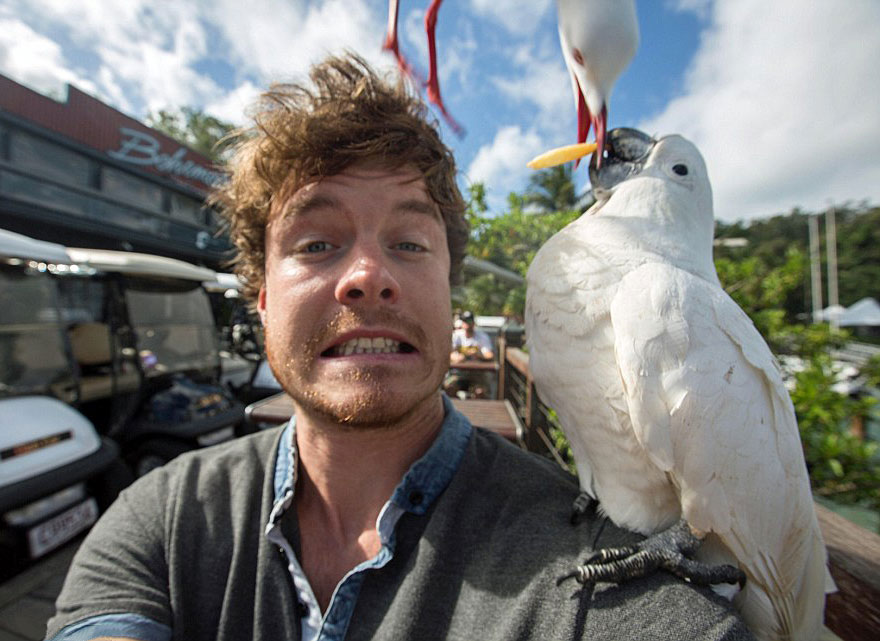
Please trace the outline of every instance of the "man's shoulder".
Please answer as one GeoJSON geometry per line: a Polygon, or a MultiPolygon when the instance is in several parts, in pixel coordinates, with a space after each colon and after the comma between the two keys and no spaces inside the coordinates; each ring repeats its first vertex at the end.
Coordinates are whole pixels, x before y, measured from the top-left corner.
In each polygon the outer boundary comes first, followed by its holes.
{"type": "MultiPolygon", "coordinates": [[[[639,534],[617,527],[597,509],[591,509],[577,525],[570,521],[573,502],[580,492],[575,477],[553,461],[518,448],[494,434],[476,428],[459,471],[433,515],[424,536],[437,550],[447,573],[458,567],[470,577],[483,577],[472,590],[460,591],[461,606],[481,617],[496,610],[506,612],[504,634],[487,634],[485,638],[515,638],[519,634],[510,630],[530,630],[534,638],[669,638],[669,630],[681,630],[684,638],[749,639],[728,605],[706,590],[685,583],[665,572],[620,585],[602,584],[584,588],[572,580],[558,585],[556,580],[568,574],[594,550],[629,545],[643,538],[639,534]],[[582,635],[572,635],[572,626],[589,609],[582,635]],[[701,637],[709,629],[718,634],[701,637]]],[[[436,585],[436,571],[427,572],[436,585]]]]}
{"type": "Polygon", "coordinates": [[[186,499],[196,494],[229,497],[240,495],[247,497],[259,492],[266,483],[266,478],[274,463],[279,437],[279,427],[235,439],[216,445],[184,453],[157,470],[140,479],[125,491],[129,496],[156,493],[186,499]]]}
{"type": "Polygon", "coordinates": [[[573,500],[579,491],[576,477],[549,458],[521,449],[493,432],[477,428],[474,432],[471,453],[471,462],[479,470],[490,475],[494,482],[509,484],[522,490],[530,488],[539,488],[548,491],[561,493],[573,500]]]}
{"type": "Polygon", "coordinates": [[[551,459],[519,448],[497,435],[482,429],[475,429],[473,438],[452,487],[452,501],[473,511],[486,513],[494,521],[509,521],[509,527],[494,532],[496,536],[515,542],[528,540],[537,545],[545,547],[548,554],[561,558],[571,554],[577,557],[586,549],[629,545],[643,538],[636,533],[616,526],[602,514],[600,509],[590,508],[578,526],[571,525],[572,507],[581,490],[576,477],[551,459]]]}

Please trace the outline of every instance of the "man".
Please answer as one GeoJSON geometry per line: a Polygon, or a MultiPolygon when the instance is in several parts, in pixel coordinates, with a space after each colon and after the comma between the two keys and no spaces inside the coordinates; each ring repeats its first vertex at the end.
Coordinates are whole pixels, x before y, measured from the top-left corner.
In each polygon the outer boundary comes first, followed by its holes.
{"type": "Polygon", "coordinates": [[[454,330],[452,342],[452,352],[450,359],[452,363],[456,363],[471,359],[482,360],[491,360],[495,357],[491,339],[485,332],[476,329],[475,319],[473,313],[469,311],[465,311],[460,315],[461,327],[454,330]]]}
{"type": "Polygon", "coordinates": [[[404,639],[647,638],[673,624],[675,638],[750,639],[725,602],[664,575],[620,587],[604,585],[586,590],[554,583],[593,547],[636,540],[599,519],[574,528],[565,521],[578,485],[557,467],[470,426],[439,390],[450,357],[450,282],[460,266],[467,233],[452,160],[417,99],[380,81],[359,58],[329,59],[312,70],[312,87],[280,86],[265,95],[256,128],[233,161],[231,180],[219,197],[240,255],[237,269],[264,323],[268,358],[276,377],[295,402],[295,418],[286,426],[178,458],[128,488],[87,537],[73,563],[47,632],[58,639],[125,638],[152,640],[404,639]]]}
{"type": "Polygon", "coordinates": [[[458,319],[459,326],[454,329],[452,336],[452,350],[450,354],[450,361],[452,368],[444,383],[444,390],[450,397],[472,395],[476,398],[485,398],[491,386],[489,378],[494,373],[483,371],[469,371],[463,368],[456,368],[455,365],[468,361],[490,361],[494,359],[494,352],[492,342],[488,335],[483,331],[475,329],[476,325],[473,313],[465,310],[458,319]]]}

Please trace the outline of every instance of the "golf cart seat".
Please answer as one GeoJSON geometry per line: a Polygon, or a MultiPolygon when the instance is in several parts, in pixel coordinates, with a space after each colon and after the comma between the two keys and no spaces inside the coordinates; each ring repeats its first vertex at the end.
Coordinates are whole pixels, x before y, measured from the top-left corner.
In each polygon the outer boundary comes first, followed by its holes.
{"type": "Polygon", "coordinates": [[[131,392],[137,389],[140,383],[140,378],[137,372],[116,372],[114,386],[113,356],[110,330],[108,324],[97,322],[86,322],[77,324],[68,330],[73,355],[80,368],[80,401],[88,401],[109,397],[115,393],[131,392]]]}

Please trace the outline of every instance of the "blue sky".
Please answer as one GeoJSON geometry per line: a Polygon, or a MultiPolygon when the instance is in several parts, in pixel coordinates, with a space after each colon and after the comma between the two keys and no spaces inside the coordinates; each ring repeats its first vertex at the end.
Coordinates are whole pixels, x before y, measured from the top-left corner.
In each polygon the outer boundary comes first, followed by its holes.
{"type": "MultiPolygon", "coordinates": [[[[874,67],[880,56],[880,1],[860,0],[637,0],[641,35],[639,52],[616,86],[610,102],[610,126],[637,126],[653,134],[681,133],[696,143],[704,153],[713,183],[716,217],[728,221],[773,215],[798,206],[815,212],[840,201],[880,201],[880,76],[874,67]]],[[[0,72],[39,91],[62,97],[68,82],[137,118],[164,107],[191,105],[244,125],[246,106],[272,81],[302,77],[310,64],[330,52],[353,49],[375,64],[393,70],[393,61],[380,51],[387,15],[386,0],[83,0],[0,0],[0,72]]],[[[488,185],[491,209],[503,211],[507,192],[525,190],[530,173],[524,163],[538,152],[575,141],[574,104],[557,37],[553,0],[446,0],[439,14],[438,41],[442,90],[449,109],[468,131],[459,139],[443,124],[444,137],[457,154],[463,186],[478,180],[488,185]]],[[[427,70],[426,43],[422,23],[428,0],[401,0],[401,47],[419,69],[427,70]]],[[[580,185],[588,186],[584,167],[575,174],[580,185]]]]}

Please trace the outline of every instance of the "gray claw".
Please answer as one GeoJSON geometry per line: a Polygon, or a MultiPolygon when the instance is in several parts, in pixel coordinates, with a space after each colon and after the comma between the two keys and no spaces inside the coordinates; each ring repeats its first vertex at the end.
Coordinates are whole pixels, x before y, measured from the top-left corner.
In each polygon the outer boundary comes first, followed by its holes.
{"type": "Polygon", "coordinates": [[[581,584],[604,582],[619,583],[651,574],[661,568],[687,581],[700,585],[708,585],[722,583],[738,584],[742,589],[746,580],[745,574],[738,568],[730,565],[712,566],[690,559],[702,542],[693,534],[685,521],[681,520],[667,529],[651,536],[633,546],[600,549],[595,552],[580,566],[570,573],[558,579],[557,585],[568,579],[574,578],[581,584]]]}

